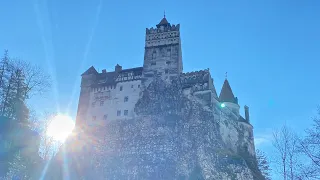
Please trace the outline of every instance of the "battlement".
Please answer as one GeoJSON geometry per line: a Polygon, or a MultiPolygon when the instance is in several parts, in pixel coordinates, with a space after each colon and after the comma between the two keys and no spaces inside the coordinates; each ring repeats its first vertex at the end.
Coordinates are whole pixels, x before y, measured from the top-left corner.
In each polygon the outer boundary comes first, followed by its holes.
{"type": "Polygon", "coordinates": [[[167,27],[161,28],[156,28],[152,27],[150,28],[146,28],[146,34],[154,34],[166,32],[175,31],[179,31],[180,29],[180,24],[176,24],[178,25],[168,25],[167,27]]]}
{"type": "Polygon", "coordinates": [[[209,69],[205,69],[205,70],[194,71],[185,73],[182,73],[181,76],[182,79],[185,84],[195,84],[199,83],[200,84],[209,83],[209,81],[211,78],[210,72],[209,69]]]}

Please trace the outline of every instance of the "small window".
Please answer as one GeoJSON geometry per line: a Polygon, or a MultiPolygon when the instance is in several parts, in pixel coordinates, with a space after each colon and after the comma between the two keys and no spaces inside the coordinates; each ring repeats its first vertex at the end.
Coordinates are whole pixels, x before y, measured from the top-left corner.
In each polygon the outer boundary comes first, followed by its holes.
{"type": "Polygon", "coordinates": [[[93,115],[92,120],[96,120],[96,116],[94,116],[93,115]]]}
{"type": "Polygon", "coordinates": [[[152,59],[156,59],[156,51],[153,51],[152,58],[152,59]]]}
{"type": "Polygon", "coordinates": [[[168,65],[172,63],[170,61],[166,61],[167,66],[168,65]]]}
{"type": "Polygon", "coordinates": [[[123,89],[123,86],[120,86],[120,91],[124,90],[123,89]]]}
{"type": "Polygon", "coordinates": [[[135,85],[131,85],[131,88],[135,87],[133,86],[135,85]]]}
{"type": "Polygon", "coordinates": [[[107,120],[108,115],[106,113],[103,117],[103,120],[107,120]]]}
{"type": "Polygon", "coordinates": [[[125,96],[124,98],[124,102],[128,102],[128,96],[125,96]]]}
{"type": "Polygon", "coordinates": [[[124,110],[124,116],[128,116],[128,110],[124,110]]]}
{"type": "Polygon", "coordinates": [[[121,110],[118,110],[117,112],[117,116],[121,116],[121,110]]]}
{"type": "Polygon", "coordinates": [[[165,71],[165,74],[168,74],[169,72],[167,68],[165,71]]]}
{"type": "Polygon", "coordinates": [[[104,105],[104,101],[100,101],[100,106],[103,106],[104,105]]]}
{"type": "Polygon", "coordinates": [[[140,88],[140,85],[138,85],[138,88],[140,88]]]}

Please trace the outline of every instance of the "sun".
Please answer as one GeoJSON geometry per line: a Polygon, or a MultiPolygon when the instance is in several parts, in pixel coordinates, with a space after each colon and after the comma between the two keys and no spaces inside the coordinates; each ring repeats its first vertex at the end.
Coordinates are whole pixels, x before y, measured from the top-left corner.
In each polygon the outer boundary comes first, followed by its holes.
{"type": "Polygon", "coordinates": [[[55,141],[58,141],[63,143],[71,133],[74,128],[75,125],[74,122],[70,116],[61,114],[59,114],[54,117],[53,118],[50,123],[47,130],[47,135],[48,137],[52,137],[55,141]]]}

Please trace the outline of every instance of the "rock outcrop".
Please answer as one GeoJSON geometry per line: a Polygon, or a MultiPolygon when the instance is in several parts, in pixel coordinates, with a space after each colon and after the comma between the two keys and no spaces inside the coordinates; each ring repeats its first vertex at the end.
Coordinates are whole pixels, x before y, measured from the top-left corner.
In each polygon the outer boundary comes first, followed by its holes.
{"type": "Polygon", "coordinates": [[[252,134],[248,133],[243,123],[233,120],[216,106],[204,104],[194,96],[189,96],[183,93],[181,82],[178,78],[170,84],[166,83],[160,79],[155,79],[143,93],[135,108],[136,117],[129,120],[110,121],[104,124],[98,124],[98,127],[90,127],[82,132],[78,131],[80,137],[74,137],[70,139],[61,152],[57,155],[50,168],[47,179],[61,179],[61,176],[65,176],[65,171],[61,165],[66,156],[69,162],[69,178],[74,179],[122,179],[143,180],[147,179],[160,180],[176,179],[181,180],[210,180],[214,179],[219,180],[240,180],[263,179],[257,167],[254,150],[247,148],[253,145],[252,134]]]}

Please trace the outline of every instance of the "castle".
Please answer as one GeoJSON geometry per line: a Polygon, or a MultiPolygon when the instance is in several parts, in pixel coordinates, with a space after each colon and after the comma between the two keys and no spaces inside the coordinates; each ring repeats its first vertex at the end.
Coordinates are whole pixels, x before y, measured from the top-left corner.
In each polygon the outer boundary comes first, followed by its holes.
{"type": "Polygon", "coordinates": [[[183,68],[181,48],[180,24],[174,25],[169,23],[165,16],[155,28],[146,28],[145,49],[143,67],[139,67],[127,69],[123,69],[118,63],[113,71],[108,73],[105,69],[99,72],[92,66],[82,74],[81,87],[77,118],[77,123],[90,123],[87,121],[104,120],[106,121],[111,120],[131,118],[135,116],[134,107],[142,92],[150,83],[155,76],[160,77],[164,80],[170,82],[174,77],[179,76],[184,80],[184,92],[191,93],[195,96],[198,96],[208,104],[210,104],[222,107],[237,120],[244,122],[249,123],[249,111],[247,106],[245,106],[245,118],[239,115],[239,111],[240,107],[237,99],[234,95],[227,79],[224,82],[220,95],[217,95],[213,81],[209,69],[192,72],[183,73],[183,68]]]}
{"type": "Polygon", "coordinates": [[[240,107],[238,103],[238,99],[234,95],[227,79],[226,78],[219,96],[218,97],[209,69],[184,73],[183,70],[181,47],[180,24],[174,25],[169,23],[165,16],[155,28],[146,28],[145,49],[143,67],[124,69],[118,63],[112,72],[107,72],[105,69],[99,72],[92,66],[82,74],[81,87],[77,116],[77,126],[85,126],[98,121],[112,121],[130,119],[136,116],[134,109],[135,105],[145,90],[154,78],[160,78],[166,82],[170,83],[175,77],[179,77],[183,83],[183,91],[185,95],[195,97],[205,105],[219,111],[218,114],[224,113],[228,119],[239,123],[241,127],[245,127],[251,143],[250,152],[254,155],[253,128],[249,121],[249,108],[245,105],[245,117],[242,117],[239,112],[240,107]]]}
{"type": "MultiPolygon", "coordinates": [[[[81,85],[76,124],[78,136],[65,145],[65,150],[69,156],[70,165],[76,173],[71,174],[78,176],[73,178],[96,176],[96,179],[129,179],[187,179],[201,174],[202,179],[263,179],[259,173],[255,153],[255,149],[253,137],[253,128],[249,120],[249,108],[245,105],[244,110],[245,118],[240,115],[240,107],[226,78],[221,91],[218,97],[209,69],[184,73],[183,69],[181,48],[180,25],[169,24],[165,16],[156,27],[146,29],[144,62],[142,67],[124,69],[118,63],[113,72],[108,72],[104,69],[100,73],[92,66],[82,74],[81,85]],[[99,169],[94,165],[99,163],[99,169]],[[71,159],[77,163],[73,164],[71,159]]],[[[65,156],[60,152],[56,157],[56,164],[51,168],[53,177],[64,172],[60,165],[65,156]]]]}

